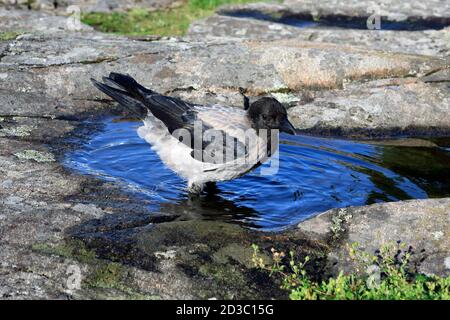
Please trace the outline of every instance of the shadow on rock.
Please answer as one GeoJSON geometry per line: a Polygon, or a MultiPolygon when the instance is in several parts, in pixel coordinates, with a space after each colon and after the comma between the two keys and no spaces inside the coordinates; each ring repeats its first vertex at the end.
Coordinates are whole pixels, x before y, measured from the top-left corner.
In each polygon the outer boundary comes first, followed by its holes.
{"type": "MultiPolygon", "coordinates": [[[[68,239],[81,241],[100,258],[133,266],[152,272],[170,272],[175,281],[183,279],[193,283],[193,296],[200,298],[216,297],[229,299],[240,298],[252,299],[287,298],[286,293],[280,289],[280,284],[266,273],[254,269],[252,244],[256,244],[267,253],[276,244],[278,249],[287,251],[294,250],[296,257],[315,256],[320,266],[325,247],[319,243],[311,242],[297,233],[265,233],[244,228],[239,225],[226,223],[221,221],[199,220],[183,220],[179,215],[154,215],[112,214],[99,219],[93,219],[70,229],[67,234],[68,239]]],[[[265,259],[270,263],[271,257],[266,254],[265,259]]],[[[318,271],[322,268],[314,266],[318,271]]]]}

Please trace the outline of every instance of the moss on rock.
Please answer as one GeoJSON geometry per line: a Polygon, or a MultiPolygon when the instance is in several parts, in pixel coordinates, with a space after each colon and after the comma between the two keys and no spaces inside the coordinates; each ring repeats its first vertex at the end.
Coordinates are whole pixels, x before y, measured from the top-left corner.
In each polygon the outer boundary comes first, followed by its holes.
{"type": "Polygon", "coordinates": [[[5,32],[0,32],[0,41],[7,41],[16,39],[18,36],[22,34],[22,32],[14,31],[3,31],[5,32]]]}

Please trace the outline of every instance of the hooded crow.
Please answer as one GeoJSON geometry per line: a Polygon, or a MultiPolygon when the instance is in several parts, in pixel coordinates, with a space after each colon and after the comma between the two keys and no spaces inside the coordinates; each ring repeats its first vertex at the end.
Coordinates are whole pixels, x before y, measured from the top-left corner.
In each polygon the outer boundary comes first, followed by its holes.
{"type": "Polygon", "coordinates": [[[108,77],[103,77],[103,84],[91,78],[92,83],[100,90],[143,119],[144,125],[138,129],[139,136],[149,142],[164,164],[180,176],[188,181],[188,190],[193,193],[200,193],[206,184],[238,178],[256,168],[268,159],[278,149],[278,131],[295,134],[295,129],[288,120],[286,108],[274,98],[264,97],[250,104],[248,99],[244,94],[244,109],[215,105],[201,105],[189,103],[176,98],[162,95],[141,85],[128,75],[111,72],[108,77]]]}

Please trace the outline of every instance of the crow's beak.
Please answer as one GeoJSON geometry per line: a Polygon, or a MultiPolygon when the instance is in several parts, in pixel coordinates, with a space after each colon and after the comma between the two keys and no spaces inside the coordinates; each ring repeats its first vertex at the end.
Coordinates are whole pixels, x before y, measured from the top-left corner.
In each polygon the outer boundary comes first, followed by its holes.
{"type": "Polygon", "coordinates": [[[283,132],[294,135],[296,135],[295,129],[293,125],[289,122],[287,118],[283,121],[283,122],[280,127],[280,131],[283,132]]]}

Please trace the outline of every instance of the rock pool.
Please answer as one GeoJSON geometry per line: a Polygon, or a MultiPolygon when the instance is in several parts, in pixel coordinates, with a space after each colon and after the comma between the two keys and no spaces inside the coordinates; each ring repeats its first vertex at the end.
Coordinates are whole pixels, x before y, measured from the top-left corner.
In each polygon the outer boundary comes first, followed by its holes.
{"type": "MultiPolygon", "coordinates": [[[[145,199],[151,211],[183,215],[191,219],[214,219],[239,223],[251,227],[266,230],[280,230],[315,214],[333,208],[363,205],[380,202],[450,196],[450,160],[449,149],[444,147],[415,147],[376,145],[354,141],[301,135],[297,136],[281,135],[279,170],[275,175],[260,176],[261,168],[241,178],[228,182],[218,183],[216,189],[203,194],[198,198],[189,197],[183,180],[164,166],[150,146],[137,135],[136,130],[142,123],[113,117],[101,119],[102,128],[95,133],[76,150],[66,155],[64,165],[82,173],[92,175],[121,184],[125,190],[145,199]]],[[[266,163],[262,168],[271,165],[266,163]]]]}

